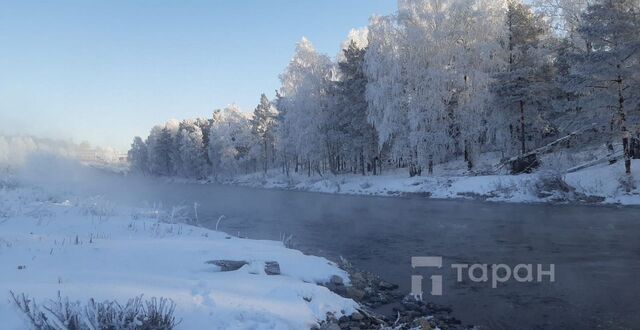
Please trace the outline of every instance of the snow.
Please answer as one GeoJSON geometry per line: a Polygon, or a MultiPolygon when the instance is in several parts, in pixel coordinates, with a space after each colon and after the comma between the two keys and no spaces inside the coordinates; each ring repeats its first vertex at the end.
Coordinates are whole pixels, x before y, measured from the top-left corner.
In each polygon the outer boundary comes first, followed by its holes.
{"type": "MultiPolygon", "coordinates": [[[[621,188],[619,180],[624,176],[624,164],[619,162],[613,165],[604,164],[564,175],[542,170],[531,174],[513,175],[485,175],[471,176],[463,173],[450,163],[437,167],[434,176],[424,175],[410,178],[405,168],[375,176],[365,176],[354,174],[334,176],[327,175],[323,177],[315,176],[308,177],[302,174],[291,174],[290,178],[278,172],[271,172],[266,176],[262,174],[252,174],[235,177],[226,181],[226,183],[254,187],[288,189],[314,192],[386,196],[397,196],[405,194],[416,194],[438,198],[478,198],[490,201],[513,202],[574,202],[585,196],[598,197],[608,204],[640,205],[640,190],[636,189],[628,193],[621,188]],[[540,196],[538,186],[544,177],[558,175],[569,185],[575,189],[575,193],[564,193],[554,191],[548,196],[540,196]]],[[[640,160],[634,160],[632,164],[632,174],[636,187],[640,187],[640,160]]]]}
{"type": "Polygon", "coordinates": [[[171,222],[163,210],[131,209],[117,206],[101,198],[89,198],[47,191],[37,187],[0,181],[0,293],[7,299],[0,299],[0,317],[3,321],[2,329],[24,329],[27,323],[9,300],[9,291],[24,293],[41,303],[60,295],[85,303],[89,298],[124,301],[143,294],[145,298],[158,297],[171,298],[176,304],[177,317],[182,319],[178,329],[298,329],[308,327],[326,316],[327,312],[351,314],[357,306],[354,301],[340,297],[317,283],[327,283],[332,275],[338,275],[348,282],[348,275],[325,258],[304,255],[298,251],[284,247],[281,242],[244,239],[190,225],[171,222]],[[246,260],[249,264],[236,271],[220,272],[218,267],[204,262],[217,259],[246,260]],[[264,261],[279,262],[282,274],[270,276],[264,273],[264,261]]]}
{"type": "Polygon", "coordinates": [[[572,186],[578,191],[588,195],[600,196],[605,198],[605,203],[628,205],[640,205],[640,166],[640,160],[632,160],[632,177],[634,178],[636,187],[635,191],[628,193],[621,190],[619,180],[624,174],[624,166],[623,162],[619,162],[613,165],[601,165],[588,168],[578,172],[570,173],[565,176],[565,181],[572,186]]]}

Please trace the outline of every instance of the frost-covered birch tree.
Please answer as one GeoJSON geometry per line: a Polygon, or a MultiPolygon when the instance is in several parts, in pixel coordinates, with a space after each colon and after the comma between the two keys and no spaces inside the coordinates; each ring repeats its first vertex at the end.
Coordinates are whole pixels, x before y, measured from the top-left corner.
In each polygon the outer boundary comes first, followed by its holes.
{"type": "Polygon", "coordinates": [[[441,162],[463,153],[471,169],[473,165],[472,157],[487,139],[487,128],[490,109],[488,89],[492,73],[496,71],[498,61],[496,55],[498,51],[503,7],[499,1],[489,4],[480,1],[456,0],[443,1],[435,0],[404,0],[399,3],[399,20],[406,30],[406,54],[408,106],[410,129],[410,142],[419,168],[433,162],[441,162]]]}
{"type": "Polygon", "coordinates": [[[282,124],[283,128],[282,133],[287,134],[283,138],[291,148],[297,163],[299,157],[305,160],[310,175],[312,163],[317,167],[319,163],[323,158],[325,137],[322,131],[322,125],[328,104],[327,94],[333,66],[330,59],[326,55],[318,54],[309,40],[303,38],[297,45],[295,53],[286,70],[280,77],[282,85],[279,92],[282,99],[278,104],[278,109],[283,108],[282,124]]]}
{"type": "Polygon", "coordinates": [[[256,141],[251,131],[251,126],[248,115],[242,113],[236,105],[231,105],[223,110],[214,112],[214,116],[209,138],[209,143],[208,154],[211,161],[212,171],[213,175],[217,177],[223,174],[237,174],[244,171],[245,173],[255,169],[255,164],[250,152],[256,141]]]}
{"type": "Polygon", "coordinates": [[[189,178],[194,178],[198,179],[206,177],[209,173],[209,170],[207,162],[206,151],[203,139],[203,133],[200,127],[196,123],[195,121],[184,121],[180,123],[180,128],[176,137],[177,154],[179,155],[181,167],[177,169],[178,175],[189,178]]]}
{"type": "Polygon", "coordinates": [[[396,164],[402,166],[411,156],[409,144],[409,134],[407,82],[407,75],[406,66],[404,62],[406,53],[404,51],[406,39],[404,30],[397,23],[396,16],[386,16],[382,17],[374,16],[370,21],[368,28],[368,45],[364,61],[364,71],[367,81],[365,95],[367,102],[367,119],[374,127],[377,133],[378,143],[379,148],[388,150],[392,159],[396,160],[396,164]]]}

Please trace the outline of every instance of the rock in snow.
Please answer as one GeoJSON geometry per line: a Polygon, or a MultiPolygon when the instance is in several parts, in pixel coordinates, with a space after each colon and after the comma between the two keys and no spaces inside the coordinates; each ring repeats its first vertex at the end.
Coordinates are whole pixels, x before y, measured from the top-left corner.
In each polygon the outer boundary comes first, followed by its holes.
{"type": "Polygon", "coordinates": [[[245,261],[223,260],[211,260],[213,261],[208,261],[205,263],[209,264],[213,264],[219,267],[220,267],[220,271],[225,272],[230,271],[234,271],[239,269],[245,265],[250,264],[246,261],[245,261]]]}
{"type": "Polygon", "coordinates": [[[267,261],[266,263],[265,261],[265,266],[264,270],[267,275],[280,275],[281,273],[279,263],[276,261],[267,261]]]}

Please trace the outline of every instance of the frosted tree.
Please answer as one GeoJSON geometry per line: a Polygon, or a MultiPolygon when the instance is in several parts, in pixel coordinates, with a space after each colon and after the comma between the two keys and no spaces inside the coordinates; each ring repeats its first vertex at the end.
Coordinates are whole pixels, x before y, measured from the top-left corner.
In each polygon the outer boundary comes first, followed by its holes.
{"type": "Polygon", "coordinates": [[[340,78],[336,83],[336,110],[333,117],[335,121],[335,134],[340,140],[339,145],[342,149],[342,157],[331,162],[332,171],[336,172],[340,170],[341,164],[347,161],[353,162],[354,168],[358,168],[364,176],[366,164],[377,174],[378,163],[377,140],[375,129],[368,121],[367,114],[367,101],[365,96],[367,81],[364,71],[366,49],[359,46],[355,41],[351,41],[347,48],[343,50],[342,60],[338,63],[340,78]]]}
{"type": "Polygon", "coordinates": [[[238,106],[232,105],[223,110],[214,112],[214,118],[210,133],[208,153],[212,165],[212,169],[214,176],[219,176],[222,174],[236,174],[241,170],[247,171],[255,165],[250,153],[252,145],[256,143],[252,134],[249,118],[239,110],[238,106]]]}
{"type": "Polygon", "coordinates": [[[527,6],[518,0],[511,0],[508,4],[508,8],[505,21],[505,30],[504,45],[507,63],[503,71],[495,76],[496,80],[492,90],[495,94],[496,107],[504,109],[504,124],[509,130],[503,140],[507,150],[515,148],[515,141],[519,141],[519,152],[524,155],[527,151],[527,141],[540,141],[545,112],[551,108],[551,99],[553,91],[553,69],[542,43],[546,31],[544,22],[527,6]]]}
{"type": "Polygon", "coordinates": [[[266,173],[269,167],[269,160],[274,158],[275,150],[275,123],[277,113],[269,100],[264,93],[261,96],[259,105],[255,109],[253,115],[250,121],[251,129],[254,138],[259,142],[255,145],[258,150],[261,160],[264,173],[266,173]]]}
{"type": "Polygon", "coordinates": [[[475,159],[480,152],[493,148],[496,141],[497,132],[501,129],[498,125],[500,114],[493,105],[490,87],[493,82],[493,76],[499,69],[503,62],[498,55],[501,51],[500,41],[504,31],[504,10],[506,3],[502,1],[495,1],[488,3],[481,1],[459,1],[454,3],[449,13],[451,21],[451,38],[458,41],[451,45],[448,68],[453,74],[453,78],[455,107],[454,112],[455,126],[459,127],[457,144],[462,151],[469,170],[473,169],[476,163],[475,159]]]}
{"type": "Polygon", "coordinates": [[[190,178],[204,178],[209,172],[207,164],[206,151],[203,140],[203,134],[201,128],[192,121],[183,121],[180,125],[180,129],[176,138],[179,142],[175,144],[178,146],[177,154],[179,154],[181,167],[177,170],[179,175],[190,178]]]}
{"type": "Polygon", "coordinates": [[[327,114],[328,102],[327,93],[330,85],[329,83],[332,76],[332,63],[328,57],[317,53],[312,44],[304,37],[298,44],[293,58],[290,62],[284,73],[280,75],[282,86],[279,92],[281,99],[278,103],[278,109],[283,111],[282,123],[283,127],[281,131],[285,135],[281,137],[288,145],[286,149],[293,153],[297,163],[298,157],[305,158],[310,175],[312,163],[317,167],[319,162],[323,157],[325,137],[321,129],[324,118],[327,114]]]}
{"type": "Polygon", "coordinates": [[[202,141],[205,152],[205,157],[207,165],[210,167],[211,163],[208,157],[208,152],[206,152],[208,149],[209,143],[209,139],[211,127],[213,123],[213,119],[211,118],[206,119],[202,118],[197,118],[195,121],[195,125],[197,125],[200,129],[202,133],[202,141]]]}
{"type": "Polygon", "coordinates": [[[406,36],[405,63],[407,79],[406,92],[408,96],[408,115],[410,126],[409,142],[411,146],[417,174],[421,172],[423,166],[432,167],[432,163],[446,161],[464,152],[470,168],[473,167],[472,157],[487,140],[487,117],[490,110],[488,88],[492,74],[497,68],[496,53],[499,49],[500,25],[502,21],[502,7],[498,1],[488,4],[480,1],[454,0],[445,1],[433,0],[404,0],[399,2],[399,24],[404,27],[406,36]]]}
{"type": "Polygon", "coordinates": [[[637,92],[640,87],[640,3],[635,0],[601,0],[588,7],[579,30],[582,37],[587,43],[587,50],[577,55],[577,64],[573,67],[574,81],[574,89],[581,92],[595,108],[610,114],[612,134],[616,129],[621,136],[624,152],[626,174],[631,174],[631,157],[630,142],[633,124],[637,123],[639,95],[637,92]],[[633,115],[629,117],[630,108],[633,115]]]}
{"type": "Polygon", "coordinates": [[[399,0],[399,23],[406,28],[406,55],[408,106],[408,115],[410,131],[409,138],[413,159],[410,170],[412,175],[421,173],[422,167],[434,161],[443,161],[456,152],[456,141],[460,128],[455,126],[454,97],[455,92],[454,79],[454,72],[448,68],[452,44],[456,41],[451,38],[451,21],[449,16],[451,1],[423,0],[399,0]]]}
{"type": "Polygon", "coordinates": [[[224,143],[224,138],[221,132],[219,132],[220,128],[224,127],[224,120],[222,110],[217,110],[213,111],[212,122],[209,134],[207,151],[207,155],[211,166],[211,170],[214,177],[218,177],[223,170],[222,166],[223,162],[223,154],[225,146],[224,143]]]}
{"type": "Polygon", "coordinates": [[[169,175],[177,175],[180,170],[183,166],[181,157],[179,152],[181,140],[178,137],[182,122],[176,119],[170,119],[165,123],[164,127],[169,134],[167,139],[169,146],[169,158],[170,162],[169,167],[169,175]]]}
{"type": "Polygon", "coordinates": [[[368,28],[368,45],[364,61],[364,71],[367,81],[365,95],[367,102],[367,119],[374,127],[377,133],[379,149],[388,149],[391,156],[399,166],[403,166],[404,162],[411,156],[408,140],[409,127],[407,99],[407,75],[405,63],[405,54],[404,50],[406,41],[404,30],[396,22],[396,18],[392,16],[379,17],[375,16],[370,21],[368,28]]]}
{"type": "Polygon", "coordinates": [[[593,4],[597,0],[535,0],[528,2],[533,4],[536,11],[540,13],[544,14],[546,20],[556,33],[559,36],[567,39],[567,41],[579,48],[586,49],[586,44],[578,30],[582,22],[584,12],[589,5],[593,4]]]}
{"type": "Polygon", "coordinates": [[[146,143],[140,137],[136,136],[131,144],[131,148],[128,152],[128,160],[131,165],[131,170],[139,172],[147,172],[149,164],[148,163],[148,152],[146,143]]]}
{"type": "Polygon", "coordinates": [[[293,157],[293,143],[287,138],[290,136],[289,131],[284,119],[286,116],[287,103],[288,99],[283,97],[276,89],[276,96],[272,104],[277,110],[277,114],[275,118],[275,123],[274,127],[275,135],[275,140],[274,147],[277,151],[278,156],[281,162],[282,168],[282,173],[289,176],[290,172],[290,158],[293,157]]]}
{"type": "Polygon", "coordinates": [[[272,103],[264,94],[250,117],[234,106],[215,112],[212,118],[169,122],[153,128],[146,142],[135,140],[131,151],[132,166],[146,168],[153,174],[201,177],[210,172],[215,176],[261,170],[265,172],[280,158],[284,174],[295,164],[296,173],[302,168],[310,174],[357,172],[376,174],[382,163],[409,168],[410,175],[420,175],[426,168],[430,174],[434,164],[464,157],[469,170],[474,170],[479,153],[498,150],[524,154],[567,127],[596,121],[608,124],[618,134],[622,133],[628,172],[630,165],[629,139],[638,113],[639,45],[638,0],[398,0],[398,10],[394,15],[372,18],[366,28],[351,31],[334,64],[329,57],[318,53],[305,37],[296,45],[295,54],[280,77],[281,85],[272,103]],[[561,93],[558,86],[569,87],[561,93]]]}
{"type": "Polygon", "coordinates": [[[149,171],[154,174],[167,176],[173,174],[173,167],[171,159],[173,140],[171,130],[165,126],[155,126],[151,131],[147,141],[147,146],[149,167],[149,171]]]}
{"type": "Polygon", "coordinates": [[[346,39],[341,43],[340,50],[336,57],[337,62],[341,62],[345,61],[345,56],[344,51],[348,49],[352,45],[350,44],[355,44],[356,47],[360,49],[366,49],[368,45],[368,27],[363,28],[350,30],[346,39]]]}

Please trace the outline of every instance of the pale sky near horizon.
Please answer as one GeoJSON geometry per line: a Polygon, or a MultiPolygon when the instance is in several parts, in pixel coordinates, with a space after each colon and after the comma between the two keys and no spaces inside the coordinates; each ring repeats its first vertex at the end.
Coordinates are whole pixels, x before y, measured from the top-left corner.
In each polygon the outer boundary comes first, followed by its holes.
{"type": "Polygon", "coordinates": [[[235,102],[246,111],[252,111],[263,91],[271,98],[279,85],[278,76],[288,64],[297,42],[305,35],[319,51],[334,57],[350,29],[365,26],[372,14],[384,15],[392,13],[396,7],[396,0],[251,0],[171,1],[131,0],[96,1],[88,0],[34,1],[30,0],[0,0],[0,134],[24,134],[50,138],[67,139],[126,150],[134,135],[146,136],[153,125],[175,118],[209,117],[213,110],[235,102]]]}

